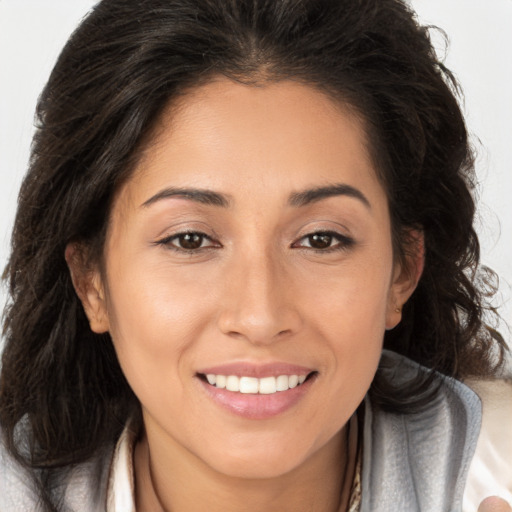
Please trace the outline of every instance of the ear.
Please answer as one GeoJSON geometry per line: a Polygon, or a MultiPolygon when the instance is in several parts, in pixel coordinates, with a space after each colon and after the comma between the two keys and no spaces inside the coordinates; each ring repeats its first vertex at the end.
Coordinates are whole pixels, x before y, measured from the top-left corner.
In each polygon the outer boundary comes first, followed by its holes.
{"type": "Polygon", "coordinates": [[[398,325],[402,318],[402,308],[416,288],[422,274],[425,262],[424,239],[423,231],[419,230],[410,230],[407,235],[408,240],[405,254],[404,261],[395,263],[392,282],[389,293],[386,316],[386,330],[392,329],[398,325]]]}
{"type": "Polygon", "coordinates": [[[97,268],[91,269],[87,261],[86,253],[86,249],[82,244],[76,243],[71,243],[66,246],[65,253],[65,258],[70,272],[73,285],[76,292],[81,301],[92,331],[99,334],[109,331],[109,323],[103,283],[100,271],[97,268]]]}

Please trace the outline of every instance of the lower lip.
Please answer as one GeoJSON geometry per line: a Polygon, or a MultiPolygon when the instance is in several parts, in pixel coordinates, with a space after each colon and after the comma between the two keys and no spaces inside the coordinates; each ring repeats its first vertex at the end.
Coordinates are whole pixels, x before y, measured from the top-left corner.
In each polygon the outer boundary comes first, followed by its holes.
{"type": "Polygon", "coordinates": [[[209,397],[216,403],[233,414],[244,418],[258,420],[269,419],[279,415],[290,409],[301,400],[301,399],[310,389],[315,379],[313,375],[302,384],[286,391],[277,392],[272,394],[245,394],[237,392],[232,392],[225,389],[217,388],[200,379],[199,379],[209,397]]]}

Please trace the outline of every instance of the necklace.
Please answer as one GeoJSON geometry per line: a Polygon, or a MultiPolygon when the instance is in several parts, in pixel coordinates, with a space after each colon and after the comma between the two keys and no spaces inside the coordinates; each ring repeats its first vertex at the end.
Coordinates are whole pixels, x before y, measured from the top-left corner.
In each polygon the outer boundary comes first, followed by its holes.
{"type": "Polygon", "coordinates": [[[360,470],[361,466],[360,462],[360,449],[357,411],[350,419],[347,425],[347,431],[345,445],[346,461],[345,465],[340,503],[339,512],[358,512],[360,503],[361,490],[360,481],[360,470]]]}

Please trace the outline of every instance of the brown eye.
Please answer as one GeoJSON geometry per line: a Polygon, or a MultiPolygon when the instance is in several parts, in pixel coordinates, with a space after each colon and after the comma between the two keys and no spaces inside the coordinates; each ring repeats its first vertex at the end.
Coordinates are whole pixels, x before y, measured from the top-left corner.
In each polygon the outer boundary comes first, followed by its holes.
{"type": "Polygon", "coordinates": [[[350,249],[356,242],[351,238],[336,232],[324,231],[326,232],[321,231],[308,234],[300,239],[291,246],[294,248],[312,249],[316,251],[329,252],[339,250],[350,249]]]}
{"type": "Polygon", "coordinates": [[[183,232],[168,236],[156,242],[157,245],[165,246],[167,248],[183,252],[192,252],[210,248],[218,248],[222,246],[219,243],[213,240],[206,234],[199,232],[194,232],[183,232]]]}
{"type": "Polygon", "coordinates": [[[180,235],[175,239],[175,244],[179,246],[179,247],[183,249],[190,250],[198,249],[202,247],[205,236],[199,233],[184,233],[180,235]]]}
{"type": "Polygon", "coordinates": [[[325,249],[331,247],[332,242],[333,240],[333,236],[329,234],[325,233],[315,233],[307,237],[309,242],[309,246],[315,249],[325,249]]]}

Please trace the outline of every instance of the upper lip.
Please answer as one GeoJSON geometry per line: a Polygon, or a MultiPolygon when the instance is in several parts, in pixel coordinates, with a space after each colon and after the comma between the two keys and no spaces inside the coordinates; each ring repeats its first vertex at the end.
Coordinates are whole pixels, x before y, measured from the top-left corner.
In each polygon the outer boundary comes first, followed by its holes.
{"type": "Polygon", "coordinates": [[[196,373],[206,375],[210,374],[217,375],[236,376],[240,377],[244,376],[260,378],[283,375],[307,375],[315,370],[314,369],[283,362],[277,362],[261,364],[257,364],[246,362],[236,362],[226,364],[218,365],[202,369],[196,373]]]}

